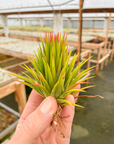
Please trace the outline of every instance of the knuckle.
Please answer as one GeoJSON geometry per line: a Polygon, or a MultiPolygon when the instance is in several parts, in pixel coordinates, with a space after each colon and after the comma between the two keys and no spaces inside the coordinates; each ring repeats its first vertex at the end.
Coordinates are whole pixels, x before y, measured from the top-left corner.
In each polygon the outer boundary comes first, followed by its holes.
{"type": "Polygon", "coordinates": [[[24,132],[29,135],[30,135],[34,132],[35,128],[34,117],[32,115],[31,117],[27,117],[27,118],[24,123],[23,128],[24,132]]]}
{"type": "Polygon", "coordinates": [[[28,104],[34,106],[32,107],[37,107],[38,105],[39,104],[35,101],[32,101],[28,100],[28,104]]]}
{"type": "Polygon", "coordinates": [[[15,129],[19,130],[21,128],[21,124],[19,122],[17,125],[17,128],[15,129]]]}

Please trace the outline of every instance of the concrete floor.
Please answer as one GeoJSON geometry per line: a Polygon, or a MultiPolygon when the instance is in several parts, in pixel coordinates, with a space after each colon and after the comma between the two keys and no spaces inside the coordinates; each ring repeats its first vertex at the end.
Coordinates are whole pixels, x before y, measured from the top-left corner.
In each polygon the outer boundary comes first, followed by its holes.
{"type": "MultiPolygon", "coordinates": [[[[80,104],[84,106],[85,107],[84,109],[78,108],[76,108],[75,113],[74,121],[73,123],[71,139],[71,144],[114,144],[114,59],[112,62],[108,62],[108,63],[107,67],[104,67],[103,71],[99,71],[98,74],[99,75],[95,78],[90,80],[92,82],[90,83],[97,86],[89,89],[88,89],[86,93],[84,94],[91,95],[100,95],[104,97],[104,99],[98,98],[79,98],[78,100],[78,104],[80,104]]],[[[16,110],[17,110],[17,103],[15,102],[14,95],[10,95],[10,96],[4,98],[0,100],[1,101],[16,110]]],[[[93,70],[92,75],[94,75],[94,71],[93,70]]]]}
{"type": "MultiPolygon", "coordinates": [[[[104,97],[104,99],[98,98],[79,98],[78,100],[78,104],[80,104],[84,106],[85,107],[84,109],[76,108],[75,113],[73,128],[72,129],[71,144],[114,144],[114,59],[112,62],[108,62],[108,63],[107,67],[104,67],[103,71],[99,71],[98,74],[98,76],[93,79],[89,80],[92,82],[90,83],[97,86],[87,90],[86,94],[89,95],[100,95],[104,97]]],[[[94,76],[94,71],[93,74],[94,76]]]]}

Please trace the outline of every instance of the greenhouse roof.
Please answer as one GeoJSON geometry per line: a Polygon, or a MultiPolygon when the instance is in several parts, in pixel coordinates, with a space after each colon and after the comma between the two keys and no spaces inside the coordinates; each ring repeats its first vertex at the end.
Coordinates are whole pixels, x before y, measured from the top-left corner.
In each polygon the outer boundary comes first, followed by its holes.
{"type": "MultiPolygon", "coordinates": [[[[1,4],[0,5],[0,14],[7,14],[5,15],[14,14],[28,14],[35,13],[39,14],[44,13],[53,13],[54,11],[62,13],[78,13],[79,5],[79,0],[41,0],[43,1],[39,0],[0,0],[1,4]]],[[[83,8],[84,8],[83,12],[85,13],[102,12],[114,12],[114,0],[84,0],[84,3],[83,8]]]]}

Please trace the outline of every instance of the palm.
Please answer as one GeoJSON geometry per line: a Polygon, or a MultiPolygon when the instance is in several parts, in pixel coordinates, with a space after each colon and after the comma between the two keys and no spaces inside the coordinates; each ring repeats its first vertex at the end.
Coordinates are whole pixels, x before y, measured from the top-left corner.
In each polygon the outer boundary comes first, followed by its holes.
{"type": "MultiPolygon", "coordinates": [[[[64,139],[60,136],[58,132],[56,132],[52,126],[49,126],[46,130],[37,140],[34,144],[62,144],[64,143],[67,144],[65,143],[66,139],[64,139]]],[[[67,141],[70,141],[68,139],[67,139],[67,141]]],[[[66,142],[68,143],[70,142],[68,142],[66,142]]]]}
{"type": "MultiPolygon", "coordinates": [[[[62,143],[67,144],[69,144],[70,139],[71,129],[74,113],[74,112],[71,107],[72,106],[66,105],[68,106],[64,106],[60,113],[60,116],[64,125],[62,123],[60,126],[60,119],[57,127],[53,124],[55,123],[49,125],[48,128],[45,129],[40,136],[36,137],[34,142],[32,143],[35,144],[64,144],[62,143]],[[64,133],[65,137],[64,139],[61,134],[64,133]],[[64,126],[65,124],[65,128],[64,126]],[[69,116],[71,117],[68,117],[69,116]]],[[[30,95],[29,98],[29,99],[25,108],[22,115],[21,116],[19,123],[17,127],[17,129],[21,126],[22,126],[24,122],[27,118],[29,116],[36,110],[44,99],[44,98],[41,97],[37,92],[33,90],[30,95]]],[[[74,103],[74,98],[71,96],[67,96],[66,99],[71,102],[74,103]]],[[[40,124],[39,129],[42,129],[43,125],[41,125],[40,124]]],[[[45,120],[44,125],[46,125],[47,121],[48,120],[45,120]]],[[[78,96],[78,94],[78,93],[74,95],[77,96],[78,96]]],[[[77,86],[77,88],[80,88],[80,86],[77,86]]]]}

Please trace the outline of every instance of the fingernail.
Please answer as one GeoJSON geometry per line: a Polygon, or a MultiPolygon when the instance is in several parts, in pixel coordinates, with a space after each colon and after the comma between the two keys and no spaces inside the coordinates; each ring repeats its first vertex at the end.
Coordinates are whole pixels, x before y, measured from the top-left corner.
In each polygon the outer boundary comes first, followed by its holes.
{"type": "Polygon", "coordinates": [[[40,109],[42,113],[46,113],[45,114],[50,112],[52,108],[52,104],[50,98],[46,98],[43,102],[40,109]]]}

